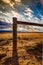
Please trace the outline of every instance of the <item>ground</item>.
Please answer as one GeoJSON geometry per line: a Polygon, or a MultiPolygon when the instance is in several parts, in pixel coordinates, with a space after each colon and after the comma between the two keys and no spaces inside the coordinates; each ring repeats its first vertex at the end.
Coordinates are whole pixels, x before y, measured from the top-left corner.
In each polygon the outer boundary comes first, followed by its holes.
{"type": "MultiPolygon", "coordinates": [[[[18,33],[17,40],[17,49],[18,61],[19,65],[42,65],[43,63],[42,58],[43,56],[42,55],[42,51],[43,37],[43,33],[18,33]]],[[[13,45],[13,34],[11,33],[0,33],[0,65],[12,65],[12,59],[13,45]]]]}

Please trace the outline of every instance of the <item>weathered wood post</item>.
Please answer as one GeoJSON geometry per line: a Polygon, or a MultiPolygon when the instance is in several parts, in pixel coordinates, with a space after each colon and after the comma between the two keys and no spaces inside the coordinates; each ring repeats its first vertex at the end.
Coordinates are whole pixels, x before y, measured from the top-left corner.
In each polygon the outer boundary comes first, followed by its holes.
{"type": "Polygon", "coordinates": [[[17,48],[17,18],[13,18],[13,48],[12,59],[12,65],[19,65],[18,61],[18,57],[17,48]]]}

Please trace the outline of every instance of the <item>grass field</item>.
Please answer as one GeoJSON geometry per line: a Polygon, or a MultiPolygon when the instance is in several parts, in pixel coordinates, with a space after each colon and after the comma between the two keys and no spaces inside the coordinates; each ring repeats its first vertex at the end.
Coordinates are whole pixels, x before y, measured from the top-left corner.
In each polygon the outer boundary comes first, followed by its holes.
{"type": "MultiPolygon", "coordinates": [[[[18,55],[19,59],[18,57],[19,63],[19,65],[42,65],[43,61],[42,63],[42,51],[43,37],[43,33],[17,33],[17,49],[18,55]]],[[[5,65],[6,61],[7,63],[7,65],[11,65],[9,64],[13,65],[10,63],[12,63],[11,59],[12,57],[13,43],[13,34],[11,33],[0,33],[0,65],[5,65]]]]}

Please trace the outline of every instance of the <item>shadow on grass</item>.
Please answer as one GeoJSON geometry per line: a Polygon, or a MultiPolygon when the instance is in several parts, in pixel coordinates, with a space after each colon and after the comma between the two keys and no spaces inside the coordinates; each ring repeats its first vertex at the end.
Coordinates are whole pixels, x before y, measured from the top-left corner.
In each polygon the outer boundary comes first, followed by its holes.
{"type": "Polygon", "coordinates": [[[32,49],[28,49],[27,52],[28,54],[33,55],[34,55],[37,60],[42,64],[42,43],[40,46],[39,44],[36,48],[32,49]]]}

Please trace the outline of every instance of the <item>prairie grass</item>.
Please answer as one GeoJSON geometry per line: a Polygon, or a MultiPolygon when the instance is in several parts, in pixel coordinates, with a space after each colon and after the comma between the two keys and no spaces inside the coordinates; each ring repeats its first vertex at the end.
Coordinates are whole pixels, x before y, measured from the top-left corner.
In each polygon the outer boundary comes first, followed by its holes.
{"type": "MultiPolygon", "coordinates": [[[[41,56],[42,52],[41,48],[42,50],[43,38],[43,33],[17,33],[17,48],[19,60],[19,64],[22,65],[42,65],[41,60],[40,62],[40,58],[38,58],[38,56],[41,57],[42,55],[41,56]],[[41,47],[40,48],[40,46],[41,46],[41,47]],[[35,55],[35,53],[36,53],[36,54],[35,55]]],[[[11,33],[0,33],[0,65],[4,64],[6,62],[10,62],[11,65],[12,52],[13,48],[13,34],[11,33]]]]}

